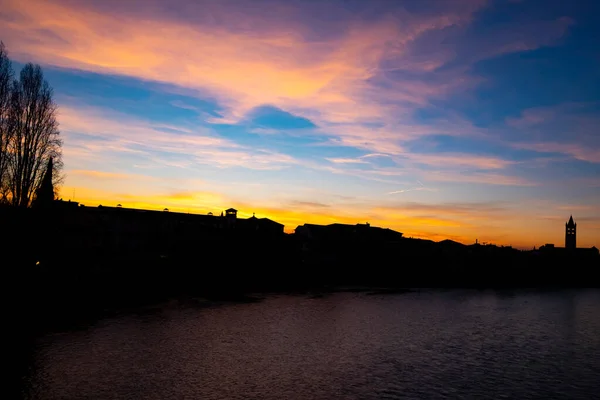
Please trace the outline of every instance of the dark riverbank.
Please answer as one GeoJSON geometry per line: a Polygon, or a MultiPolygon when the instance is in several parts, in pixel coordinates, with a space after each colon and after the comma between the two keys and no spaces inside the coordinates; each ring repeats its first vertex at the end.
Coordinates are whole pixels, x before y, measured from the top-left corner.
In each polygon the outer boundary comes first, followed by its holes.
{"type": "Polygon", "coordinates": [[[269,294],[253,295],[245,303],[189,298],[182,298],[141,307],[123,308],[105,318],[63,325],[52,331],[42,332],[19,353],[18,366],[11,365],[10,373],[17,378],[15,387],[25,399],[109,399],[248,398],[272,399],[391,398],[507,398],[590,399],[599,391],[597,372],[599,365],[598,316],[599,290],[460,290],[430,289],[399,294],[370,294],[355,286],[342,293],[300,294],[291,295],[269,294]]]}
{"type": "Polygon", "coordinates": [[[205,260],[201,262],[191,257],[91,257],[85,262],[77,262],[83,256],[35,265],[21,265],[10,280],[14,289],[13,302],[16,306],[17,318],[22,318],[21,326],[43,327],[116,312],[123,309],[138,308],[175,299],[205,298],[216,301],[255,301],[255,293],[308,293],[318,296],[337,291],[361,291],[375,295],[401,294],[416,288],[457,288],[515,290],[543,290],[570,287],[598,287],[597,274],[598,266],[593,264],[573,265],[566,269],[560,264],[523,264],[499,263],[499,259],[485,258],[465,260],[459,265],[437,259],[437,264],[423,263],[405,263],[404,267],[374,262],[361,264],[361,259],[354,263],[311,264],[298,262],[291,257],[283,266],[275,258],[269,263],[258,263],[259,252],[245,263],[234,254],[229,258],[229,262],[205,260]]]}

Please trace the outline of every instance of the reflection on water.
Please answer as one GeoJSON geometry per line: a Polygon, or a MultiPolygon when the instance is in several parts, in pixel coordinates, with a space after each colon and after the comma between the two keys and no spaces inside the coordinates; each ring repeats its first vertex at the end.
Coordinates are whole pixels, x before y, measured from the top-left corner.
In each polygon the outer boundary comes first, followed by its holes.
{"type": "Polygon", "coordinates": [[[338,293],[319,298],[304,296],[270,296],[260,302],[246,304],[170,303],[159,308],[102,320],[86,329],[49,334],[38,340],[24,380],[24,397],[34,399],[372,399],[490,398],[589,399],[600,395],[600,290],[511,293],[466,291],[426,292],[391,295],[369,295],[358,293],[338,293]]]}

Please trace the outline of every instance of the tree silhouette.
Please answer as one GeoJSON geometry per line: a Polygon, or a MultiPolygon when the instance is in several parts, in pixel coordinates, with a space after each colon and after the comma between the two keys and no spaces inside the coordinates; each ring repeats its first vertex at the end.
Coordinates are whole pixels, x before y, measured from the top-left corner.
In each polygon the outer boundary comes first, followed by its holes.
{"type": "Polygon", "coordinates": [[[7,150],[9,139],[9,109],[11,94],[11,82],[13,78],[13,73],[11,63],[9,59],[3,42],[0,42],[0,204],[6,201],[8,192],[7,177],[7,173],[8,155],[7,150]]]}
{"type": "Polygon", "coordinates": [[[44,78],[40,66],[28,63],[22,69],[18,80],[14,80],[10,89],[10,100],[8,110],[8,139],[5,155],[7,159],[6,183],[9,192],[10,202],[13,206],[28,207],[31,203],[32,198],[42,183],[50,158],[53,158],[53,180],[55,184],[60,183],[61,177],[59,172],[62,166],[61,157],[61,143],[56,116],[57,106],[53,99],[52,89],[44,78]]]}

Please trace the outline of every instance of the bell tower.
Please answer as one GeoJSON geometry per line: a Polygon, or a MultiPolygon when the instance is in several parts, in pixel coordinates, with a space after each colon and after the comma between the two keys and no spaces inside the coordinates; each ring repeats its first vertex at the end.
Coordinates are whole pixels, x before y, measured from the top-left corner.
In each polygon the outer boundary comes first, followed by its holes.
{"type": "Polygon", "coordinates": [[[575,249],[576,247],[576,224],[571,216],[568,222],[566,223],[565,228],[565,248],[570,249],[575,249]]]}

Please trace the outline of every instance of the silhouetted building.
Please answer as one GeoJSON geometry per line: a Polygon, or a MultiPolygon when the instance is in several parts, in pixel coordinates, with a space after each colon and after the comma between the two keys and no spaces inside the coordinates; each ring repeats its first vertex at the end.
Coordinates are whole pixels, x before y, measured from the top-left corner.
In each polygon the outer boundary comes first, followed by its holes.
{"type": "Polygon", "coordinates": [[[228,226],[231,227],[235,226],[235,225],[237,218],[237,210],[233,208],[228,208],[230,209],[225,210],[225,215],[227,222],[228,226]]]}
{"type": "Polygon", "coordinates": [[[352,225],[348,224],[334,223],[328,225],[306,224],[298,226],[295,230],[296,235],[309,239],[341,240],[348,239],[374,239],[386,241],[401,239],[403,234],[388,228],[372,227],[369,223],[352,225]]]}
{"type": "Polygon", "coordinates": [[[53,207],[62,209],[65,208],[71,209],[75,209],[80,206],[78,202],[70,201],[72,200],[65,201],[61,198],[62,199],[56,200],[55,199],[54,203],[53,207]]]}
{"type": "Polygon", "coordinates": [[[574,221],[571,215],[565,226],[565,247],[557,247],[553,244],[546,244],[539,247],[539,253],[552,257],[555,259],[569,258],[571,262],[576,262],[587,259],[597,259],[599,252],[596,247],[586,248],[577,248],[576,241],[576,229],[577,225],[574,221]]]}
{"type": "Polygon", "coordinates": [[[58,224],[58,236],[63,244],[60,248],[63,255],[78,251],[88,251],[109,252],[174,254],[196,248],[199,242],[206,243],[217,241],[258,239],[280,237],[284,237],[284,225],[266,218],[237,218],[237,210],[231,208],[225,211],[221,216],[183,213],[164,210],[149,210],[129,208],[120,204],[115,207],[108,206],[84,207],[76,202],[56,200],[53,207],[53,214],[58,224]]]}
{"type": "Polygon", "coordinates": [[[539,248],[536,252],[534,247],[534,253],[543,255],[553,259],[554,262],[563,262],[560,260],[567,260],[575,265],[578,263],[584,263],[588,260],[598,260],[600,253],[596,247],[586,248],[577,248],[576,241],[576,229],[577,225],[574,221],[571,215],[565,226],[565,247],[557,247],[553,244],[548,243],[539,247],[539,248]]]}
{"type": "Polygon", "coordinates": [[[573,218],[571,215],[569,220],[565,225],[565,248],[570,249],[575,249],[576,247],[576,222],[575,224],[573,218]]]}
{"type": "Polygon", "coordinates": [[[546,244],[539,247],[538,252],[542,254],[546,254],[555,257],[568,257],[571,261],[575,261],[578,259],[589,257],[599,257],[599,250],[594,246],[590,248],[574,248],[556,247],[552,244],[546,244]]]}
{"type": "Polygon", "coordinates": [[[276,222],[267,218],[257,218],[253,213],[253,216],[245,220],[242,220],[244,228],[257,234],[266,235],[278,235],[283,234],[284,229],[284,225],[276,222]]]}

